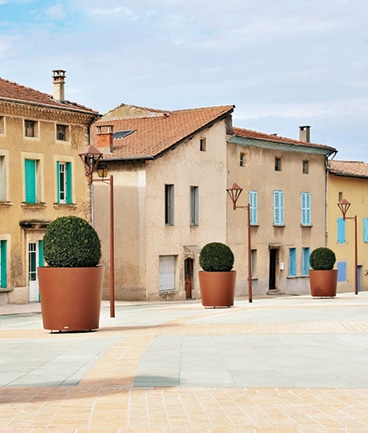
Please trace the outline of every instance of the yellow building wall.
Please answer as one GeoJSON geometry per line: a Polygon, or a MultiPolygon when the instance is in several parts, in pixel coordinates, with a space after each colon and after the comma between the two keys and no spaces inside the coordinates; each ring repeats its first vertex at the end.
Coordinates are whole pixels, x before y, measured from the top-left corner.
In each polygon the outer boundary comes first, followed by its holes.
{"type": "Polygon", "coordinates": [[[89,219],[90,213],[89,201],[90,197],[84,170],[78,154],[88,144],[89,136],[88,131],[93,115],[40,107],[32,105],[11,103],[0,103],[0,116],[2,128],[0,130],[0,154],[4,176],[2,182],[5,189],[5,199],[0,202],[0,240],[7,240],[7,272],[6,287],[0,288],[0,303],[29,303],[29,242],[36,243],[42,240],[47,223],[59,216],[73,214],[89,219]],[[57,174],[56,161],[72,163],[72,204],[57,204],[57,174]],[[38,161],[37,172],[37,204],[25,204],[25,159],[34,159],[38,161]],[[36,121],[37,127],[37,137],[25,137],[24,124],[25,119],[36,121]],[[69,133],[66,141],[56,140],[56,124],[67,125],[69,133]]]}
{"type": "Polygon", "coordinates": [[[335,252],[337,261],[336,267],[346,265],[346,279],[341,272],[338,278],[338,292],[355,292],[355,224],[353,219],[347,219],[345,224],[346,230],[346,242],[338,243],[337,222],[338,218],[342,218],[342,214],[337,204],[342,198],[348,200],[351,204],[346,216],[350,218],[357,215],[357,239],[358,261],[358,282],[360,290],[368,290],[368,243],[364,241],[364,231],[363,222],[365,218],[368,218],[368,179],[364,178],[341,176],[337,176],[333,174],[329,174],[328,205],[329,212],[327,233],[328,231],[328,246],[335,252]]]}

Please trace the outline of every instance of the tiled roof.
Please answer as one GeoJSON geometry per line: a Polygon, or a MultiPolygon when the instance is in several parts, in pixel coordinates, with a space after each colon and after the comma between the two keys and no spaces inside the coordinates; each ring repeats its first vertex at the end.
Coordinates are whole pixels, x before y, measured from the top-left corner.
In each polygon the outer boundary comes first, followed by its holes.
{"type": "Polygon", "coordinates": [[[54,99],[51,95],[44,93],[38,91],[4,79],[0,77],[0,100],[19,102],[51,107],[59,109],[87,112],[93,114],[97,114],[97,112],[89,108],[69,101],[65,101],[61,102],[54,99]]]}
{"type": "Polygon", "coordinates": [[[329,165],[330,173],[341,176],[353,177],[357,177],[368,178],[368,164],[364,162],[360,161],[346,161],[330,160],[329,165]]]}
{"type": "Polygon", "coordinates": [[[269,141],[288,144],[292,144],[304,146],[320,148],[328,150],[332,152],[338,151],[334,148],[329,146],[313,143],[297,140],[285,137],[279,136],[275,134],[268,134],[251,130],[235,127],[233,129],[233,134],[240,137],[256,139],[257,140],[269,141]]]}
{"type": "MultiPolygon", "coordinates": [[[[129,159],[138,158],[154,158],[164,151],[189,138],[202,129],[209,126],[215,122],[228,116],[234,109],[233,105],[226,106],[222,106],[171,111],[165,111],[151,110],[154,115],[151,115],[149,109],[141,109],[146,111],[146,117],[133,117],[116,119],[110,111],[108,116],[104,116],[94,124],[96,126],[113,125],[114,133],[134,130],[135,132],[128,135],[123,138],[113,139],[114,153],[105,158],[129,159]]],[[[93,141],[99,148],[96,133],[96,129],[93,127],[93,141]]]]}

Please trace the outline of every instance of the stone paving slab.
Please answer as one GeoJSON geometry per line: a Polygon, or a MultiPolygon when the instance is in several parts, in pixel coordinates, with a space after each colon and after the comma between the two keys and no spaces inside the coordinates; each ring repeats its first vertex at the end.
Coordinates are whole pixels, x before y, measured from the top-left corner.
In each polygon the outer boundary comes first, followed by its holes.
{"type": "Polygon", "coordinates": [[[50,333],[42,329],[40,314],[28,310],[25,318],[18,311],[10,321],[0,315],[0,371],[5,377],[17,374],[17,368],[24,369],[23,381],[32,376],[28,369],[32,359],[35,364],[32,371],[43,370],[42,382],[19,386],[3,385],[0,389],[0,433],[39,433],[43,432],[70,433],[242,433],[359,433],[368,433],[367,335],[368,329],[368,292],[354,296],[344,294],[335,299],[314,299],[302,297],[254,299],[252,306],[245,300],[238,300],[233,309],[203,309],[199,303],[118,304],[116,318],[109,318],[105,303],[102,309],[100,330],[92,333],[50,333]],[[63,370],[57,362],[63,358],[69,362],[72,383],[53,384],[52,380],[63,370]],[[330,360],[335,361],[331,369],[327,365],[330,360]],[[316,374],[317,367],[324,372],[316,374]],[[36,365],[43,358],[43,365],[36,365]]]}

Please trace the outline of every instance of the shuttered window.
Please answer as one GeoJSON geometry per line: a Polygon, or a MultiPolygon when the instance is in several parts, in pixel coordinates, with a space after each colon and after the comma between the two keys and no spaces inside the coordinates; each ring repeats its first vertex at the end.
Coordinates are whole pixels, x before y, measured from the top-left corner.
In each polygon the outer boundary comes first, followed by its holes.
{"type": "Polygon", "coordinates": [[[26,159],[25,162],[25,202],[32,204],[37,203],[37,176],[36,178],[37,170],[37,161],[35,160],[26,159]]]}
{"type": "Polygon", "coordinates": [[[166,291],[175,289],[175,256],[160,256],[159,261],[159,265],[160,291],[166,291]]]}
{"type": "Polygon", "coordinates": [[[301,224],[304,225],[311,225],[311,194],[308,192],[302,192],[301,195],[301,224]]]}
{"type": "Polygon", "coordinates": [[[249,191],[249,195],[250,215],[250,224],[253,225],[257,225],[258,223],[258,192],[256,191],[249,191]]]}
{"type": "Polygon", "coordinates": [[[340,243],[345,243],[346,241],[346,221],[341,217],[340,216],[337,220],[337,242],[340,243]]]}
{"type": "Polygon", "coordinates": [[[1,240],[0,243],[0,287],[2,288],[6,288],[7,286],[7,241],[5,240],[1,240]]]}
{"type": "Polygon", "coordinates": [[[57,183],[58,193],[57,191],[58,203],[64,204],[62,203],[71,204],[72,202],[72,171],[70,162],[57,162],[57,183]]]}
{"type": "Polygon", "coordinates": [[[275,190],[274,193],[274,225],[284,225],[284,193],[283,191],[275,190]]]}
{"type": "Polygon", "coordinates": [[[289,248],[288,268],[288,276],[296,276],[296,248],[289,248]]]}

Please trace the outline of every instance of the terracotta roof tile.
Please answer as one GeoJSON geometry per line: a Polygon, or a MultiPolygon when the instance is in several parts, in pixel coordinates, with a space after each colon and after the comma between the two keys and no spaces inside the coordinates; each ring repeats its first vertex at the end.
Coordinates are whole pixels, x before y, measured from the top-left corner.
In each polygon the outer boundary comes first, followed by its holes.
{"type": "MultiPolygon", "coordinates": [[[[233,105],[222,106],[171,111],[150,110],[155,114],[151,115],[149,109],[141,109],[147,111],[147,117],[133,117],[116,119],[110,111],[108,116],[104,116],[93,125],[98,126],[113,125],[114,132],[134,130],[135,132],[130,134],[123,138],[113,140],[114,151],[111,158],[123,159],[138,158],[153,158],[173,146],[188,138],[214,122],[231,114],[234,108],[233,105]]],[[[93,128],[93,142],[98,146],[96,132],[96,128],[93,128]]]]}
{"type": "Polygon", "coordinates": [[[334,148],[329,146],[297,140],[285,137],[279,136],[275,134],[268,134],[247,129],[239,128],[234,126],[233,131],[234,135],[239,137],[250,138],[260,140],[270,141],[282,143],[299,145],[311,147],[322,148],[334,152],[337,150],[334,148]]]}
{"type": "Polygon", "coordinates": [[[368,164],[364,162],[360,161],[346,161],[330,160],[329,165],[330,173],[341,176],[356,177],[368,178],[368,164]]]}
{"type": "Polygon", "coordinates": [[[34,104],[67,110],[80,111],[96,114],[98,113],[91,109],[81,105],[68,101],[61,102],[53,99],[52,96],[7,80],[0,77],[0,100],[28,103],[34,104]]]}

